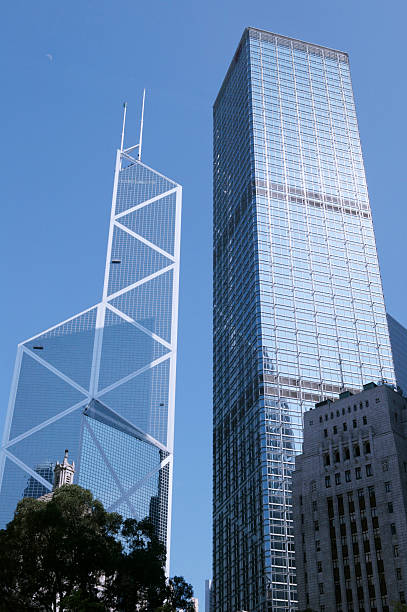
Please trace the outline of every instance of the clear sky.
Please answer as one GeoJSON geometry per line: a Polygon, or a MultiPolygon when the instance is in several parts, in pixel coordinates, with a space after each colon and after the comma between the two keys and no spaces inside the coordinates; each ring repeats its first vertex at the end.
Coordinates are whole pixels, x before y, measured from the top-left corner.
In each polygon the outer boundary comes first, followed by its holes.
{"type": "Polygon", "coordinates": [[[406,174],[406,69],[405,28],[407,13],[406,0],[251,0],[151,0],[145,3],[140,0],[15,0],[3,4],[0,23],[1,125],[1,273],[3,292],[0,391],[1,422],[6,408],[16,343],[98,302],[101,297],[115,155],[120,138],[122,102],[128,100],[127,144],[136,143],[142,87],[147,88],[143,161],[184,185],[177,397],[172,562],[171,572],[184,575],[194,586],[203,606],[203,582],[211,573],[211,207],[212,104],[245,26],[250,25],[349,52],[387,307],[400,322],[407,326],[407,298],[405,253],[407,212],[403,184],[406,174]]]}

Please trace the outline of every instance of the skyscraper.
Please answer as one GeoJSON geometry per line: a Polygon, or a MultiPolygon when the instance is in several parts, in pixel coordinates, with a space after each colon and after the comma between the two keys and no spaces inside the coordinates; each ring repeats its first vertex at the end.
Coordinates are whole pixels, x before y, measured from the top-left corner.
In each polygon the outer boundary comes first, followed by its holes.
{"type": "Polygon", "coordinates": [[[182,187],[140,161],[141,137],[140,144],[124,149],[123,144],[117,153],[103,295],[101,302],[19,345],[1,452],[0,477],[1,488],[0,521],[2,526],[11,519],[17,502],[23,495],[29,475],[50,491],[53,485],[35,469],[44,459],[58,457],[61,449],[67,447],[76,465],[75,482],[91,490],[109,510],[140,519],[150,515],[157,526],[160,538],[169,548],[173,452],[180,232],[182,187]]]}
{"type": "MultiPolygon", "coordinates": [[[[38,498],[47,493],[49,489],[44,487],[37,479],[32,476],[31,475],[28,479],[26,488],[24,489],[22,497],[38,498]]],[[[47,481],[52,485],[54,478],[54,464],[48,461],[41,464],[35,465],[34,471],[47,481]]]]}
{"type": "Polygon", "coordinates": [[[379,612],[388,612],[395,609],[395,602],[406,603],[407,587],[407,400],[388,386],[368,383],[361,392],[355,395],[345,391],[335,403],[328,400],[319,403],[304,416],[304,438],[303,453],[296,458],[296,467],[293,479],[294,524],[299,606],[300,611],[308,608],[322,612],[357,610],[375,610],[379,612]]]}
{"type": "Polygon", "coordinates": [[[214,105],[214,545],[213,576],[214,609],[218,612],[241,610],[284,612],[297,608],[293,541],[291,477],[295,456],[301,449],[303,412],[325,397],[338,395],[343,389],[360,389],[363,383],[380,379],[395,382],[382,289],[360,143],[347,54],[252,28],[246,28],[214,105]]]}
{"type": "Polygon", "coordinates": [[[387,312],[387,317],[392,353],[393,357],[396,380],[404,395],[407,397],[407,329],[388,313],[387,312]]]}

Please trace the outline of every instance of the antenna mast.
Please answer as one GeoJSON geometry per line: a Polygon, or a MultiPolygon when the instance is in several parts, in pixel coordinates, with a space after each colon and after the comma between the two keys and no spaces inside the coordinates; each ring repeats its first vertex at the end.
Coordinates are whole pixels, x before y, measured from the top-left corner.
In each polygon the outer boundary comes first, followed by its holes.
{"type": "Polygon", "coordinates": [[[145,87],[143,91],[142,108],[140,126],[139,147],[138,156],[138,160],[141,160],[142,143],[143,133],[144,114],[145,96],[145,87]]]}
{"type": "Polygon", "coordinates": [[[120,150],[123,151],[124,140],[125,126],[126,120],[127,102],[124,102],[123,107],[124,107],[123,116],[123,121],[121,139],[121,146],[120,150]]]}

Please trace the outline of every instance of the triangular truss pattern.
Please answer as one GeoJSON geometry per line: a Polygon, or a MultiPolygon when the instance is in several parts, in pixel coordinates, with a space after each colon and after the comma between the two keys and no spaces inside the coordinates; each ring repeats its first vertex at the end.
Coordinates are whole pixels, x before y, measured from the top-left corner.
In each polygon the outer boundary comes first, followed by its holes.
{"type": "Polygon", "coordinates": [[[102,302],[19,344],[0,458],[0,488],[3,526],[12,516],[16,503],[22,496],[30,478],[48,489],[51,485],[41,477],[40,465],[57,460],[66,446],[77,465],[76,481],[91,489],[109,508],[129,516],[149,516],[157,526],[161,539],[169,546],[169,525],[171,518],[171,494],[179,274],[181,187],[121,149],[117,155],[103,294],[102,302]]]}

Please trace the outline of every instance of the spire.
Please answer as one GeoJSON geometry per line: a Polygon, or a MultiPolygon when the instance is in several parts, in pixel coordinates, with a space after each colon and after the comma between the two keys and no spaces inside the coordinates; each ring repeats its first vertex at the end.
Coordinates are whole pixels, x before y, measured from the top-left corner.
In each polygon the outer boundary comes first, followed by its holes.
{"type": "Polygon", "coordinates": [[[122,128],[121,141],[121,145],[120,150],[123,151],[124,141],[125,128],[126,120],[127,106],[127,102],[124,102],[123,107],[124,108],[123,113],[123,121],[122,128]]]}
{"type": "MultiPolygon", "coordinates": [[[[139,141],[136,145],[131,146],[127,148],[124,148],[124,142],[126,121],[127,107],[127,101],[123,105],[124,109],[123,114],[123,119],[121,139],[120,152],[123,154],[129,154],[136,149],[138,149],[137,160],[140,161],[141,159],[142,146],[143,134],[144,118],[145,98],[146,92],[145,87],[143,91],[140,122],[139,141]]],[[[135,157],[132,158],[135,159],[135,157]]]]}
{"type": "Polygon", "coordinates": [[[73,484],[73,481],[75,469],[75,463],[69,464],[68,457],[69,452],[66,448],[62,464],[57,462],[54,469],[54,479],[53,490],[55,490],[66,484],[73,484]]]}

